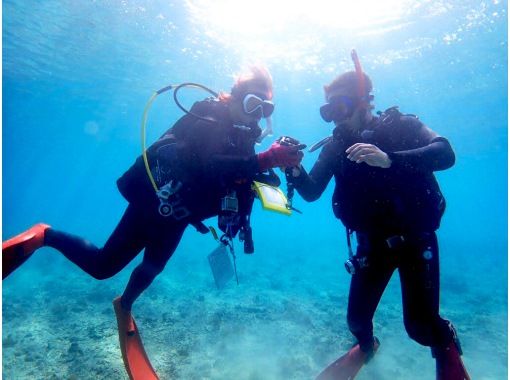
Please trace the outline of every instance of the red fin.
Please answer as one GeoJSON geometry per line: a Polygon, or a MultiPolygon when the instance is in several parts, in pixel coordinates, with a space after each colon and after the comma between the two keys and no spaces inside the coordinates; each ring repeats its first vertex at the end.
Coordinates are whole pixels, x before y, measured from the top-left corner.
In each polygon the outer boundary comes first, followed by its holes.
{"type": "Polygon", "coordinates": [[[119,334],[119,338],[122,355],[126,370],[131,380],[160,380],[152,366],[146,353],[135,322],[130,313],[123,310],[120,303],[120,297],[113,300],[113,303],[117,319],[119,334]]]}
{"type": "Polygon", "coordinates": [[[369,355],[361,350],[359,344],[350,349],[349,351],[327,367],[319,374],[316,380],[353,380],[361,368],[372,356],[377,350],[379,346],[379,342],[376,337],[374,340],[374,349],[373,353],[369,355]]]}
{"type": "Polygon", "coordinates": [[[2,243],[2,279],[4,279],[8,276],[28,259],[33,253],[37,249],[44,245],[44,234],[46,229],[51,226],[41,223],[34,226],[28,230],[2,243]]]}
{"type": "Polygon", "coordinates": [[[349,380],[354,378],[364,364],[364,358],[360,355],[350,355],[351,350],[331,364],[325,369],[320,373],[316,380],[349,380]]]}

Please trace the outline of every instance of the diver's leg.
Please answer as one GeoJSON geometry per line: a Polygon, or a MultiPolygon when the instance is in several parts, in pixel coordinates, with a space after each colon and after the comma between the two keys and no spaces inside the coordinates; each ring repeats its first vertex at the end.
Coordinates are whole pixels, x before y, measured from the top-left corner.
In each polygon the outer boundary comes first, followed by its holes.
{"type": "Polygon", "coordinates": [[[352,276],[349,295],[347,315],[347,319],[350,331],[357,339],[360,345],[361,351],[367,352],[373,349],[374,340],[373,331],[373,317],[378,304],[394,270],[393,264],[388,260],[383,260],[386,253],[385,248],[380,242],[376,243],[372,242],[365,238],[358,236],[358,246],[356,257],[360,258],[367,257],[368,266],[358,269],[352,276]]]}
{"type": "Polygon", "coordinates": [[[399,272],[401,283],[404,318],[404,324],[409,335],[412,339],[425,346],[445,346],[452,340],[452,334],[448,322],[439,316],[439,260],[437,239],[434,233],[427,233],[406,243],[404,252],[402,252],[399,272]]]}
{"type": "Polygon", "coordinates": [[[414,340],[423,345],[432,347],[432,354],[436,361],[436,367],[437,379],[453,379],[462,380],[470,378],[460,356],[462,352],[455,328],[449,321],[441,318],[439,314],[439,296],[440,292],[439,269],[439,252],[436,233],[428,233],[421,236],[417,241],[412,243],[404,254],[402,264],[399,270],[401,281],[404,312],[404,322],[409,336],[414,340]]]}
{"type": "Polygon", "coordinates": [[[185,223],[178,223],[167,226],[154,226],[149,235],[149,241],[146,247],[143,260],[134,270],[131,276],[121,299],[122,308],[126,311],[130,311],[134,302],[144,290],[148,288],[157,275],[162,272],[166,264],[176,249],[181,239],[187,224],[185,223]]]}
{"type": "Polygon", "coordinates": [[[144,247],[146,240],[146,224],[144,221],[143,214],[139,212],[131,205],[129,205],[119,223],[106,243],[103,248],[98,248],[83,238],[76,236],[50,228],[46,229],[44,244],[58,250],[67,258],[87,273],[97,279],[103,279],[108,278],[114,275],[124,268],[144,247]]]}

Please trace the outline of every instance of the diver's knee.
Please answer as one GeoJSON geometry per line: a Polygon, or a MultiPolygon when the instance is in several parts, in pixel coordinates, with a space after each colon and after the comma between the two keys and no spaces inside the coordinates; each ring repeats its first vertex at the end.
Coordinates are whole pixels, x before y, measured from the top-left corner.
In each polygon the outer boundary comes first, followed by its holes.
{"type": "Polygon", "coordinates": [[[404,322],[406,331],[409,337],[413,340],[422,345],[427,346],[431,346],[432,342],[433,332],[433,325],[432,321],[422,321],[415,320],[409,321],[404,322]]]}
{"type": "Polygon", "coordinates": [[[92,277],[96,279],[97,280],[104,280],[108,279],[112,277],[120,271],[104,270],[97,270],[91,273],[90,273],[92,277]]]}
{"type": "Polygon", "coordinates": [[[121,271],[125,267],[117,265],[113,265],[103,260],[96,261],[94,266],[89,273],[97,280],[103,280],[108,279],[112,277],[121,271]]]}
{"type": "Polygon", "coordinates": [[[139,273],[140,274],[144,276],[149,278],[153,278],[160,274],[163,270],[165,266],[166,265],[158,263],[143,261],[136,269],[139,273]]]}

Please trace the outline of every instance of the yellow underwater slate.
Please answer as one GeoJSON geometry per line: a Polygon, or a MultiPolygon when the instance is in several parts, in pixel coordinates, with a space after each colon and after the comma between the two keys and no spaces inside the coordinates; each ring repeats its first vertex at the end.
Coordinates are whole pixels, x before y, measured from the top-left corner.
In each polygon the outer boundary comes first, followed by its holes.
{"type": "Polygon", "coordinates": [[[287,207],[288,201],[285,195],[279,188],[255,181],[252,183],[252,188],[256,191],[257,195],[261,202],[263,208],[267,210],[273,211],[287,215],[291,215],[291,210],[287,207]]]}

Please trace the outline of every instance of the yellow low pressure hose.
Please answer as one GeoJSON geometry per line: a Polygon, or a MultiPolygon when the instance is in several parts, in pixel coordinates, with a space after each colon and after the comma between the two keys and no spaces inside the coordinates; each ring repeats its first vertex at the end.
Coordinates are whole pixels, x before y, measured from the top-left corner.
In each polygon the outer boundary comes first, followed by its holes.
{"type": "Polygon", "coordinates": [[[146,105],[143,114],[141,128],[141,136],[142,154],[145,167],[147,174],[154,189],[157,193],[159,189],[151,173],[148,161],[146,150],[146,127],[148,115],[150,109],[156,97],[161,94],[167,91],[174,89],[174,100],[180,109],[189,114],[193,115],[198,118],[206,121],[210,121],[210,120],[185,109],[180,103],[177,98],[177,92],[180,88],[185,87],[190,87],[199,88],[204,90],[216,97],[218,97],[218,93],[217,93],[206,87],[200,84],[187,82],[177,85],[168,85],[153,93],[146,105]]]}
{"type": "Polygon", "coordinates": [[[141,136],[142,154],[147,174],[155,191],[158,192],[158,187],[154,179],[150,170],[146,150],[146,128],[148,113],[155,99],[159,94],[161,92],[155,92],[151,97],[147,103],[144,110],[142,119],[141,130],[141,136]]]}

